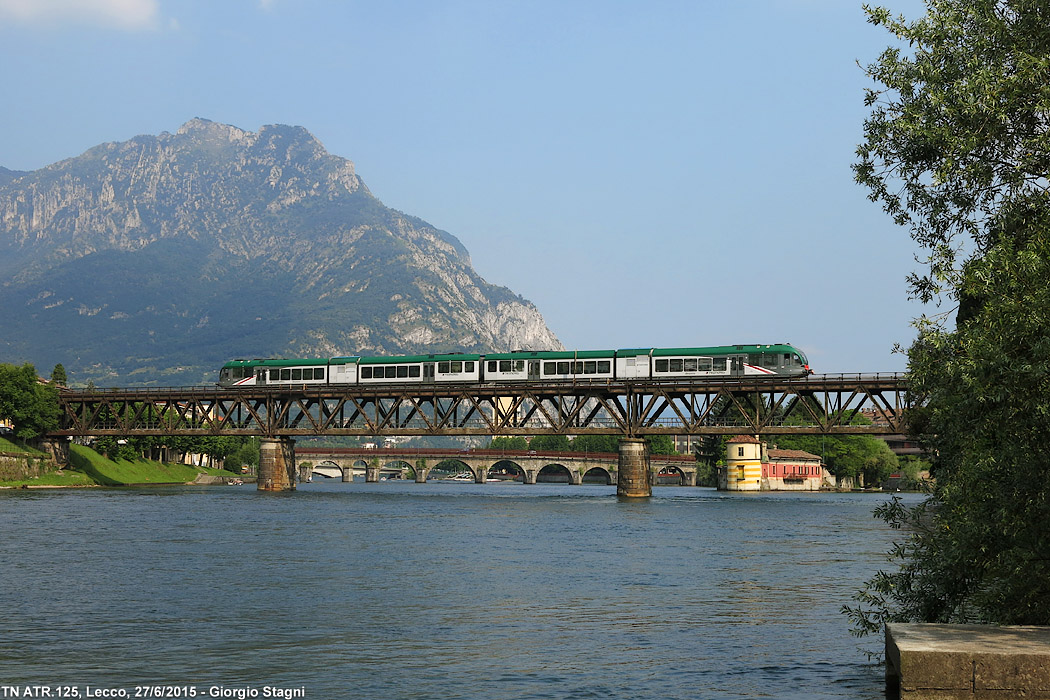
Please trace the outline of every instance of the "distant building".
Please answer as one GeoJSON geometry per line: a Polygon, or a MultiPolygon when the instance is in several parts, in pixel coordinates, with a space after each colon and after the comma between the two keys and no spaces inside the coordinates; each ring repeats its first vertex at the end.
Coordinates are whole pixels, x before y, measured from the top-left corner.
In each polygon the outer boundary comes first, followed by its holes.
{"type": "Polygon", "coordinates": [[[753,436],[742,435],[732,438],[727,445],[726,466],[718,468],[718,486],[719,490],[740,491],[793,490],[811,491],[835,487],[835,477],[823,467],[820,457],[800,450],[786,450],[771,448],[753,436]]]}

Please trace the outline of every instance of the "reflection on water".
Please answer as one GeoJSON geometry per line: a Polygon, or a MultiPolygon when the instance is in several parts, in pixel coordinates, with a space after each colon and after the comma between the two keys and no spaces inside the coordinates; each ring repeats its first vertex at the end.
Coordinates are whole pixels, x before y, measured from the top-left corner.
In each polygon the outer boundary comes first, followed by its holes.
{"type": "Polygon", "coordinates": [[[248,487],[0,492],[0,558],[7,602],[0,620],[0,683],[127,687],[144,684],[305,687],[308,698],[881,698],[882,669],[868,664],[860,649],[877,649],[881,640],[854,641],[838,608],[883,562],[893,534],[870,516],[881,496],[849,494],[723,494],[704,489],[659,487],[650,500],[617,501],[614,486],[407,483],[345,484],[334,480],[302,485],[296,494],[261,494],[248,487]]]}

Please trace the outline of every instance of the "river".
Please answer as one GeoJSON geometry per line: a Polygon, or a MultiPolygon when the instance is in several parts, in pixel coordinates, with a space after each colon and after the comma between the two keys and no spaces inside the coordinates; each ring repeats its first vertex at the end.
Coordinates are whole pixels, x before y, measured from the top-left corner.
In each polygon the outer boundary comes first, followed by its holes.
{"type": "Polygon", "coordinates": [[[650,500],[618,501],[613,486],[382,482],[374,484],[321,480],[284,494],[258,493],[253,486],[0,491],[0,575],[4,590],[0,627],[0,686],[72,686],[81,698],[89,690],[135,693],[136,686],[173,686],[168,695],[389,699],[612,698],[655,700],[710,698],[883,698],[883,671],[862,653],[882,646],[881,638],[853,639],[839,607],[880,566],[895,534],[870,514],[884,494],[721,493],[701,488],[658,487],[650,500]]]}

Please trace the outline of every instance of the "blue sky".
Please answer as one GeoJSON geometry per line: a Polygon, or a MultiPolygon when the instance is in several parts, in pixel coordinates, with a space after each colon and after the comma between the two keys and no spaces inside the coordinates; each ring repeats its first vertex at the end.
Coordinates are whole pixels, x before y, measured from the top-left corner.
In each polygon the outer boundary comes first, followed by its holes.
{"type": "MultiPolygon", "coordinates": [[[[583,349],[788,341],[804,349],[818,372],[902,371],[906,361],[890,349],[913,338],[910,320],[924,310],[906,297],[905,276],[917,267],[913,243],[853,181],[850,169],[865,119],[863,70],[894,38],[867,24],[859,0],[425,2],[297,0],[0,0],[0,66],[6,105],[0,112],[0,166],[28,171],[80,153],[99,143],[172,130],[196,115],[251,130],[275,122],[305,126],[333,153],[350,159],[372,192],[389,206],[420,217],[460,238],[482,277],[533,300],[566,347],[583,349]]],[[[887,0],[881,3],[913,20],[925,10],[922,0],[887,0]]]]}

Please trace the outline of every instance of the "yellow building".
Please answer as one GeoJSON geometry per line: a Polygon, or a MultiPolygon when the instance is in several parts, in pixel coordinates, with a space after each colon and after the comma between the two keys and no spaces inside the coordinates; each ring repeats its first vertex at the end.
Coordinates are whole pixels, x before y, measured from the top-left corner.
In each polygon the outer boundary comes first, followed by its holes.
{"type": "Polygon", "coordinates": [[[763,471],[762,467],[763,457],[763,445],[758,439],[752,436],[741,435],[732,438],[727,445],[727,466],[719,471],[719,482],[718,486],[719,490],[742,491],[758,491],[762,489],[763,471]]]}

